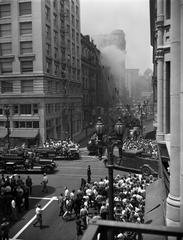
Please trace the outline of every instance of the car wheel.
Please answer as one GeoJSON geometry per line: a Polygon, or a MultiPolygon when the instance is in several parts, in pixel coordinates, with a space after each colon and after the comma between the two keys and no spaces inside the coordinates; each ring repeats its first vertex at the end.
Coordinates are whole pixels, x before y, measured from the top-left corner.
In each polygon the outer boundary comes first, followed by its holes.
{"type": "Polygon", "coordinates": [[[149,166],[148,165],[144,165],[141,169],[143,175],[148,176],[151,174],[151,170],[149,166]]]}

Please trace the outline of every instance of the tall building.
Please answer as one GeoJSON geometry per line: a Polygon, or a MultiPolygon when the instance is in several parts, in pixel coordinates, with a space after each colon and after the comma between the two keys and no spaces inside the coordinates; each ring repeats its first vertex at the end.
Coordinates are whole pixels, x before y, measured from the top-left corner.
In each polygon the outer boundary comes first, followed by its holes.
{"type": "Polygon", "coordinates": [[[104,34],[98,35],[93,36],[97,46],[101,52],[102,58],[102,64],[107,67],[110,67],[111,74],[113,75],[114,84],[119,91],[119,102],[123,101],[125,100],[124,96],[126,95],[125,90],[125,71],[126,51],[126,45],[125,34],[123,30],[115,30],[108,34],[104,34]]]}
{"type": "Polygon", "coordinates": [[[168,154],[166,155],[166,159],[170,159],[170,162],[164,161],[162,162],[169,166],[169,178],[170,184],[168,190],[168,195],[165,200],[166,204],[165,212],[166,224],[170,226],[179,226],[183,229],[183,150],[183,90],[183,48],[182,50],[183,42],[183,36],[182,32],[183,26],[183,5],[181,0],[157,0],[159,1],[150,0],[151,39],[151,43],[153,47],[153,59],[154,67],[153,78],[155,98],[157,101],[157,139],[160,149],[161,159],[165,159],[163,157],[164,152],[163,148],[168,150],[168,154]]]}
{"type": "Polygon", "coordinates": [[[16,141],[27,139],[29,143],[36,138],[42,143],[48,138],[53,138],[57,139],[75,135],[80,132],[82,125],[82,114],[81,77],[80,14],[80,5],[79,0],[28,0],[24,1],[20,0],[1,0],[0,3],[0,137],[4,137],[7,133],[6,128],[7,117],[5,111],[5,107],[9,107],[10,135],[11,141],[16,140],[16,141]]]}
{"type": "Polygon", "coordinates": [[[137,83],[139,79],[139,69],[126,69],[126,73],[125,84],[128,91],[129,95],[130,98],[134,98],[135,99],[137,97],[136,88],[137,83]]]}
{"type": "Polygon", "coordinates": [[[92,122],[94,123],[96,119],[95,120],[96,110],[98,105],[97,98],[97,89],[98,83],[101,79],[100,80],[101,65],[100,52],[89,35],[85,35],[85,36],[81,34],[81,67],[82,75],[83,97],[83,118],[85,125],[84,127],[87,128],[92,122]]]}

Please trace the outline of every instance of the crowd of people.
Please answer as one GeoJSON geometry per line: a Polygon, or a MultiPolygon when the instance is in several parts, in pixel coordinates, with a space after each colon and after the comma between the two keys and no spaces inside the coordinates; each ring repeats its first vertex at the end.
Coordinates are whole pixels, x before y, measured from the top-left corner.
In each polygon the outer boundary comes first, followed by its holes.
{"type": "MultiPolygon", "coordinates": [[[[93,218],[104,219],[106,220],[109,219],[109,182],[108,177],[99,179],[101,180],[93,182],[88,182],[82,179],[81,186],[77,191],[68,189],[68,187],[65,187],[64,192],[60,194],[58,198],[59,206],[59,214],[64,220],[73,219],[73,215],[76,220],[77,237],[79,237],[87,227],[89,220],[93,218]]],[[[127,176],[123,176],[117,175],[114,180],[114,220],[119,221],[126,222],[139,223],[139,224],[144,222],[145,195],[146,191],[146,186],[153,182],[156,179],[152,176],[146,177],[141,175],[133,174],[128,174],[127,176]]],[[[137,239],[136,233],[122,232],[115,232],[115,239],[123,239],[128,240],[133,239],[137,239]]],[[[100,239],[104,239],[102,235],[106,233],[101,232],[99,238],[100,239]]]]}
{"type": "Polygon", "coordinates": [[[123,143],[123,150],[142,150],[143,154],[144,153],[151,158],[156,159],[158,158],[158,149],[156,141],[150,139],[146,139],[142,137],[139,137],[134,139],[134,137],[129,137],[125,139],[123,143]]]}
{"type": "Polygon", "coordinates": [[[9,220],[10,221],[17,221],[18,219],[18,215],[24,211],[29,209],[29,197],[32,192],[32,180],[30,176],[27,176],[27,177],[24,182],[20,175],[4,176],[4,174],[2,174],[0,180],[0,210],[1,214],[0,217],[1,219],[5,218],[9,220]]]}

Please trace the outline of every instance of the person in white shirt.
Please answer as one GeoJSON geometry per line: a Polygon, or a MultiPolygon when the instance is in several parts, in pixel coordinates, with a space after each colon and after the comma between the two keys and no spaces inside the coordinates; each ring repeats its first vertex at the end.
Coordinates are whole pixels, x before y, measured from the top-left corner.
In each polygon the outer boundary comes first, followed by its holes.
{"type": "Polygon", "coordinates": [[[14,197],[11,202],[11,206],[12,216],[13,221],[17,221],[18,220],[17,215],[16,203],[14,197]]]}
{"type": "Polygon", "coordinates": [[[38,204],[35,211],[36,215],[36,219],[34,223],[33,222],[33,226],[36,226],[38,222],[40,226],[41,229],[42,227],[42,211],[41,206],[42,205],[38,204]]]}
{"type": "Polygon", "coordinates": [[[43,184],[42,192],[48,192],[47,183],[48,185],[48,178],[45,172],[43,175],[42,186],[43,184]]]}
{"type": "Polygon", "coordinates": [[[64,188],[65,192],[64,190],[64,196],[65,198],[69,198],[70,197],[70,193],[67,187],[64,188]]]}

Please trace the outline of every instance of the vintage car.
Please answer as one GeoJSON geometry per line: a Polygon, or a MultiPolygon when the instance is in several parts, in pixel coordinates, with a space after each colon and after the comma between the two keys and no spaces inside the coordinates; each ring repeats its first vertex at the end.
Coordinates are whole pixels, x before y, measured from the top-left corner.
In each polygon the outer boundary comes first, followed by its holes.
{"type": "Polygon", "coordinates": [[[124,171],[137,173],[145,175],[151,175],[158,176],[159,168],[159,161],[157,158],[153,158],[149,155],[143,152],[143,150],[130,150],[128,151],[126,150],[122,152],[122,158],[119,158],[119,156],[114,156],[113,158],[114,164],[114,168],[124,171]]]}
{"type": "Polygon", "coordinates": [[[80,158],[80,153],[79,146],[77,144],[73,144],[69,146],[68,147],[63,149],[62,147],[56,148],[38,148],[34,150],[34,151],[36,155],[37,156],[41,158],[47,159],[60,160],[75,160],[80,158]]]}
{"type": "Polygon", "coordinates": [[[21,172],[26,172],[39,171],[47,173],[49,173],[53,172],[56,168],[57,166],[54,160],[50,159],[33,158],[27,158],[23,156],[19,156],[15,154],[4,154],[0,156],[0,167],[1,171],[8,173],[21,172]]]}

